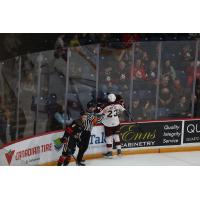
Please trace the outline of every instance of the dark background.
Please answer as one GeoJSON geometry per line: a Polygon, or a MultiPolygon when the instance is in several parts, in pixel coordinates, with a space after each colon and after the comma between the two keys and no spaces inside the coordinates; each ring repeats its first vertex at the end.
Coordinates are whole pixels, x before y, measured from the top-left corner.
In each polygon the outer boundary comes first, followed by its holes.
{"type": "Polygon", "coordinates": [[[152,33],[146,34],[148,33],[139,33],[141,34],[133,33],[102,33],[85,34],[79,33],[80,34],[70,33],[14,33],[2,33],[0,36],[0,60],[4,60],[18,55],[46,50],[51,50],[55,48],[55,43],[57,39],[60,35],[64,35],[65,47],[69,46],[70,41],[76,34],[81,45],[97,43],[102,43],[106,44],[118,42],[126,42],[130,39],[133,41],[147,41],[180,40],[194,40],[199,38],[199,34],[177,33],[155,33],[157,34],[152,33]]]}

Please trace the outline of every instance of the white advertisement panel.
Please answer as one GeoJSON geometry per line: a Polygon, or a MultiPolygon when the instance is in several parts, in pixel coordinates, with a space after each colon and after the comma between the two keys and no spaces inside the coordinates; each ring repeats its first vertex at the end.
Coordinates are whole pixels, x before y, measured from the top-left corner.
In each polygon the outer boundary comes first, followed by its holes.
{"type": "Polygon", "coordinates": [[[106,152],[105,136],[104,131],[104,127],[102,126],[97,126],[93,127],[91,135],[90,142],[88,149],[86,152],[86,154],[89,154],[102,153],[106,152]]]}
{"type": "MultiPolygon", "coordinates": [[[[190,119],[188,120],[179,120],[173,121],[169,120],[162,123],[149,122],[139,124],[143,128],[137,129],[139,128],[133,129],[133,124],[125,123],[120,131],[121,137],[122,147],[128,150],[134,149],[151,148],[178,147],[189,146],[199,146],[199,119],[194,120],[190,119]],[[150,142],[151,145],[145,146],[135,146],[142,143],[142,144],[147,140],[155,140],[153,146],[150,142]],[[181,126],[183,127],[179,129],[179,134],[172,134],[174,131],[178,132],[173,128],[181,126]],[[169,136],[171,144],[164,144],[161,142],[165,141],[169,136]],[[156,129],[156,134],[149,134],[151,129],[153,130],[156,129]],[[171,136],[173,139],[177,136],[177,144],[174,144],[174,139],[172,142],[171,136]],[[179,124],[179,126],[170,126],[168,125],[173,122],[175,124],[179,124]],[[124,145],[130,143],[135,145],[130,147],[124,145]],[[186,127],[193,127],[196,129],[187,130],[186,127]],[[188,142],[192,141],[192,143],[188,142]]],[[[60,142],[59,138],[63,136],[63,131],[58,132],[46,133],[45,134],[26,139],[6,146],[0,149],[0,165],[39,165],[58,160],[59,156],[61,155],[63,146],[60,142]]],[[[104,126],[95,126],[92,130],[89,147],[87,151],[86,150],[86,155],[103,153],[106,152],[106,148],[104,130],[104,126]]],[[[77,152],[76,150],[75,156],[77,152]]]]}
{"type": "MultiPolygon", "coordinates": [[[[7,146],[1,149],[0,150],[0,164],[1,166],[8,165],[20,166],[31,165],[38,165],[58,160],[58,159],[62,152],[62,145],[58,142],[58,138],[62,137],[63,135],[63,131],[59,132],[56,132],[43,135],[30,138],[7,146]]],[[[93,128],[90,141],[90,145],[86,153],[87,154],[92,154],[104,152],[106,151],[105,144],[104,129],[102,126],[98,126],[93,128]]]]}
{"type": "Polygon", "coordinates": [[[23,165],[37,165],[54,160],[56,160],[60,154],[55,147],[54,140],[55,140],[63,135],[63,132],[59,132],[55,133],[52,133],[41,136],[38,136],[21,141],[7,146],[0,150],[0,165],[13,165],[18,166],[23,165]]]}

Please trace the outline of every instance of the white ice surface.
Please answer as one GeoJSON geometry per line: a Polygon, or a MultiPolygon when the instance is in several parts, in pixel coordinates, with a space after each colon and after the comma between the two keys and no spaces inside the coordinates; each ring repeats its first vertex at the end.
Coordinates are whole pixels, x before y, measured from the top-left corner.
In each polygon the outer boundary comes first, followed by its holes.
{"type": "MultiPolygon", "coordinates": [[[[86,165],[89,166],[200,166],[200,151],[193,151],[193,152],[163,153],[143,154],[129,155],[125,155],[121,157],[114,156],[112,159],[101,158],[92,160],[86,160],[86,165]]],[[[73,163],[69,165],[74,165],[74,163],[73,163]]]]}

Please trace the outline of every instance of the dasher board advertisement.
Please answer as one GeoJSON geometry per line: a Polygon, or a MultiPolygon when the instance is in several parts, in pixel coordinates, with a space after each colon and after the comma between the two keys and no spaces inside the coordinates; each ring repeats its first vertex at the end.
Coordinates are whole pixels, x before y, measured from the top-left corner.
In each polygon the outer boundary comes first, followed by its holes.
{"type": "Polygon", "coordinates": [[[183,122],[181,121],[175,121],[171,122],[154,122],[146,123],[128,124],[122,125],[120,128],[120,135],[123,148],[137,148],[141,147],[162,146],[181,145],[182,130],[182,126],[183,122]]]}

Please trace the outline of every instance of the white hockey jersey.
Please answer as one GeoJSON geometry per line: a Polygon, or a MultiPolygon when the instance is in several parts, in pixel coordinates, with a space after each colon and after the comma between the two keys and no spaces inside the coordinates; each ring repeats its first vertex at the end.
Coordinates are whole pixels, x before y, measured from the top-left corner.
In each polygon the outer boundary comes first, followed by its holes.
{"type": "Polygon", "coordinates": [[[119,117],[119,113],[124,111],[125,109],[122,105],[118,104],[112,104],[108,105],[104,108],[103,109],[100,113],[101,114],[103,114],[103,118],[101,122],[106,126],[109,127],[114,127],[119,125],[120,124],[119,117]]]}

